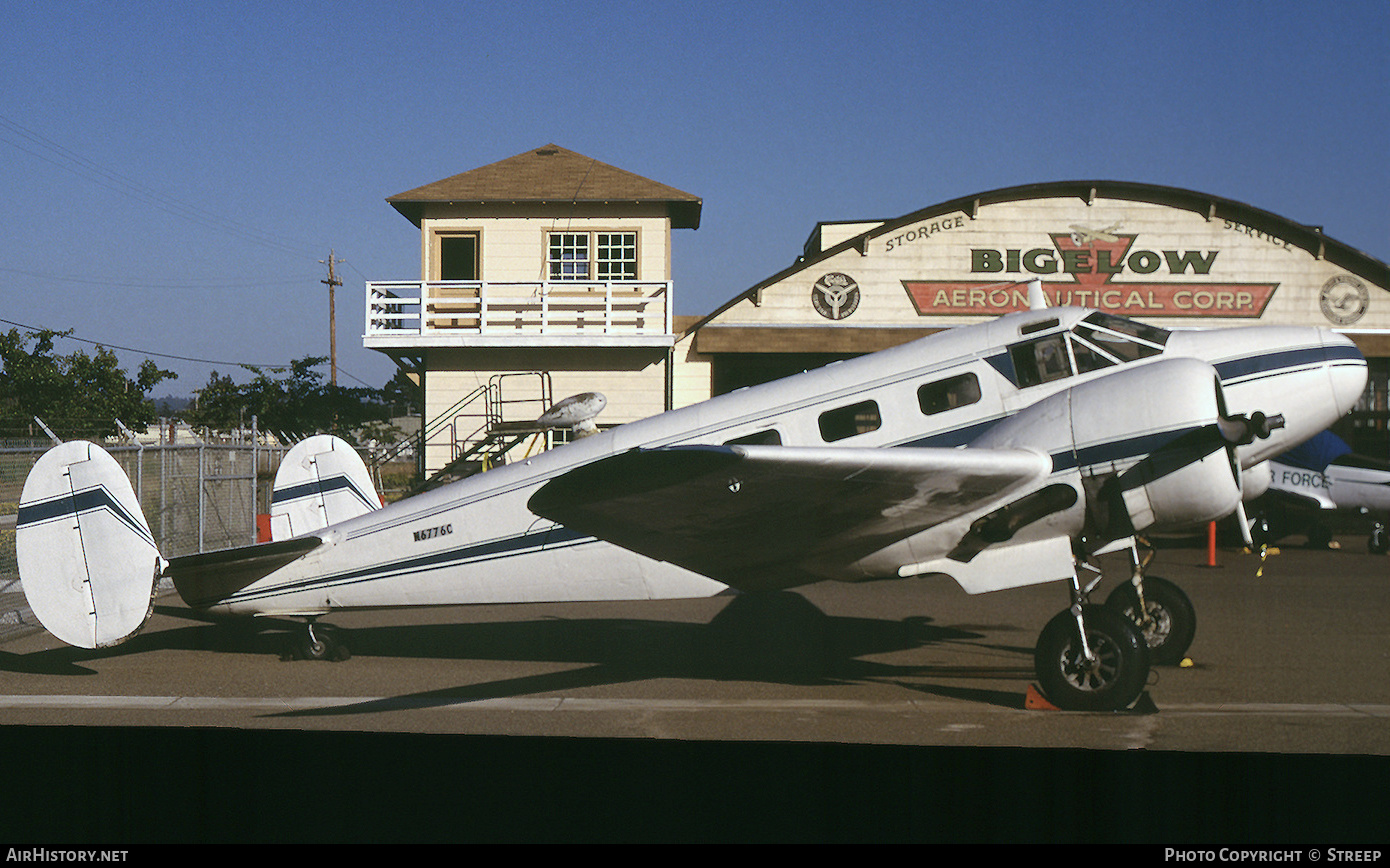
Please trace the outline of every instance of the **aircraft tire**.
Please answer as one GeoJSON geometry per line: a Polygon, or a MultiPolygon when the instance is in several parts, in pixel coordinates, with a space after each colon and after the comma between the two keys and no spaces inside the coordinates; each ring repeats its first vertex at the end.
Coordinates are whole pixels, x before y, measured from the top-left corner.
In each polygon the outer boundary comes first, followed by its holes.
{"type": "Polygon", "coordinates": [[[321,628],[316,635],[311,636],[307,630],[293,639],[292,643],[295,658],[305,660],[325,660],[337,662],[348,659],[350,655],[346,646],[334,636],[321,628]]]}
{"type": "Polygon", "coordinates": [[[1088,640],[1098,659],[1095,668],[1085,668],[1077,662],[1079,647],[1075,618],[1070,611],[1064,611],[1049,621],[1041,633],[1035,651],[1035,672],[1044,695],[1059,709],[1081,711],[1117,711],[1129,708],[1137,701],[1146,686],[1150,669],[1150,657],[1147,643],[1136,626],[1124,616],[1104,606],[1089,605],[1082,608],[1088,640]]]}
{"type": "Polygon", "coordinates": [[[1138,595],[1132,583],[1125,582],[1115,588],[1106,600],[1106,606],[1121,613],[1138,626],[1148,645],[1152,665],[1176,665],[1182,661],[1195,636],[1196,620],[1195,609],[1185,592],[1175,584],[1160,577],[1150,576],[1144,578],[1145,601],[1151,621],[1147,627],[1141,623],[1138,614],[1138,595]]]}

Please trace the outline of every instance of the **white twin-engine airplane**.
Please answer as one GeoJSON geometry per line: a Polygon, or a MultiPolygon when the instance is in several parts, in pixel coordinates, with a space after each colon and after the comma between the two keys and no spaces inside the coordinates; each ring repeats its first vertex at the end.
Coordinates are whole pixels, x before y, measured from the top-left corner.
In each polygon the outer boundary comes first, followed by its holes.
{"type": "Polygon", "coordinates": [[[1042,630],[1034,657],[1038,683],[1046,697],[1065,710],[1117,710],[1131,707],[1144,691],[1151,663],[1180,660],[1195,629],[1191,605],[1180,589],[1144,573],[1136,534],[1221,519],[1263,490],[1270,474],[1249,469],[1324,429],[1350,410],[1366,384],[1366,362],[1349,339],[1317,328],[1257,327],[1170,332],[1090,309],[1047,308],[1034,281],[1033,309],[947,330],[907,344],[636,421],[379,509],[356,455],[327,437],[290,455],[276,492],[275,539],[267,544],[163,560],[120,467],[93,443],[62,443],[37,463],[25,485],[15,541],[24,589],[37,616],[59,639],[88,649],[119,643],[144,625],[158,578],[168,576],[187,605],[212,614],[306,618],[304,653],[311,658],[335,653],[313,630],[314,620],[336,609],[703,597],[731,588],[751,594],[827,580],[862,581],[945,573],[971,594],[1049,582],[1067,582],[1071,604],[1042,630]],[[1088,601],[1100,578],[1096,554],[1129,550],[1134,569],[1103,606],[1088,601]]]}

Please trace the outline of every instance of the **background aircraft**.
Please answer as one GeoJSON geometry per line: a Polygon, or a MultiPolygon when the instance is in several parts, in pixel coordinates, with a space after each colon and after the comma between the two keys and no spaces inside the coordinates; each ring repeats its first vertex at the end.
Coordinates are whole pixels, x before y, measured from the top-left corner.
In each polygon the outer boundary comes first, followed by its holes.
{"type": "MultiPolygon", "coordinates": [[[[314,620],[336,609],[486,603],[671,598],[776,591],[826,579],[862,581],[941,573],[974,594],[1046,582],[1066,583],[1069,603],[1040,634],[1034,664],[1042,690],[1058,707],[1117,710],[1133,706],[1147,684],[1151,655],[1169,656],[1191,639],[1193,615],[1164,590],[1147,589],[1135,533],[1214,520],[1241,510],[1243,472],[1321,431],[1349,410],[1366,385],[1365,361],[1348,339],[1321,329],[1247,328],[1172,333],[1092,310],[1040,308],[957,329],[620,426],[359,516],[259,546],[163,560],[120,468],[94,444],[62,443],[36,464],[22,494],[16,544],[23,585],[36,615],[59,639],[88,648],[118,643],[144,624],[157,578],[168,575],[186,604],[222,616],[298,616],[310,624],[301,644],[306,657],[337,653],[313,631],[314,620]],[[1117,549],[1131,552],[1131,606],[1096,606],[1088,599],[1102,578],[1093,558],[1117,549]]],[[[1035,280],[1029,298],[1043,298],[1035,280]]]]}
{"type": "Polygon", "coordinates": [[[1333,543],[1333,523],[1339,513],[1356,513],[1373,517],[1367,547],[1374,554],[1385,554],[1390,548],[1390,535],[1386,532],[1385,517],[1390,511],[1390,461],[1355,454],[1341,438],[1329,431],[1324,431],[1269,462],[1270,481],[1268,490],[1253,506],[1257,535],[1270,542],[1300,531],[1306,533],[1310,547],[1327,547],[1333,543]]]}

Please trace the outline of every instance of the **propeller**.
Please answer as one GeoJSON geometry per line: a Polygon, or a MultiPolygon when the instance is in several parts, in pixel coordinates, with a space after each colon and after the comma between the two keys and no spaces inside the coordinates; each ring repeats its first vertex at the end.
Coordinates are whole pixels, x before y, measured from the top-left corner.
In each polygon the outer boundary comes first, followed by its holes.
{"type": "MultiPolygon", "coordinates": [[[[1217,428],[1226,444],[1227,455],[1237,486],[1243,488],[1241,467],[1237,451],[1238,447],[1251,444],[1257,439],[1267,439],[1274,430],[1285,427],[1285,417],[1278,414],[1271,416],[1259,411],[1249,414],[1230,415],[1219,378],[1215,384],[1218,413],[1217,428]]],[[[1239,499],[1236,506],[1236,514],[1243,541],[1252,549],[1254,545],[1243,499],[1239,499]]]]}

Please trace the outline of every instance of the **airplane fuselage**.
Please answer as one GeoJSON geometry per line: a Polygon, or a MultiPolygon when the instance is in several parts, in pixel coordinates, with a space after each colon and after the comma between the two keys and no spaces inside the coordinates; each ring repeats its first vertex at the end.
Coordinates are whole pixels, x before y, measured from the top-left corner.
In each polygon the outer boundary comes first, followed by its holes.
{"type": "MultiPolygon", "coordinates": [[[[1224,402],[1222,413],[1283,416],[1284,426],[1234,448],[1241,468],[1253,467],[1329,426],[1350,409],[1365,387],[1365,361],[1348,339],[1322,329],[1258,327],[1169,333],[1085,309],[1058,308],[1010,314],[986,323],[954,328],[898,347],[738,391],[609,430],[386,507],[316,533],[325,544],[269,575],[235,591],[209,596],[196,587],[178,587],[186,603],[225,614],[321,614],[335,609],[462,604],[695,597],[716,594],[725,586],[706,577],[581,534],[533,514],[526,503],[542,484],[568,471],[629,449],[701,444],[906,448],[998,445],[1043,450],[1053,459],[1052,480],[1085,493],[1089,483],[1131,470],[1156,449],[1198,425],[1196,414],[1168,413],[1165,404],[1188,401],[1175,382],[1212,392],[1193,402],[1224,402]],[[1101,416],[1089,441],[1049,408],[1065,404],[1101,416]]],[[[966,515],[855,561],[807,567],[806,582],[827,578],[850,580],[945,572],[972,593],[1068,577],[1077,540],[1096,526],[1083,496],[1076,505],[1050,512],[1025,527],[1009,545],[985,549],[966,564],[947,556],[977,515],[966,515]]],[[[1134,505],[1129,520],[1149,509],[1134,505]]]]}

